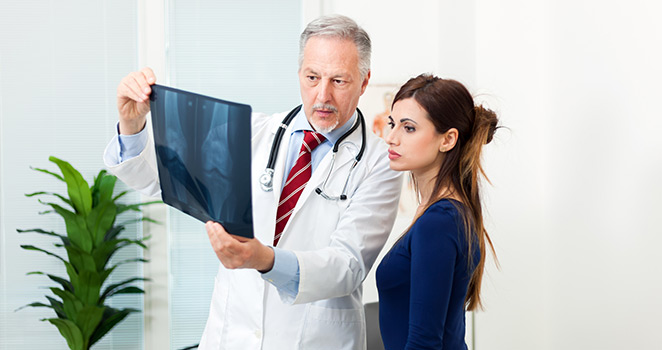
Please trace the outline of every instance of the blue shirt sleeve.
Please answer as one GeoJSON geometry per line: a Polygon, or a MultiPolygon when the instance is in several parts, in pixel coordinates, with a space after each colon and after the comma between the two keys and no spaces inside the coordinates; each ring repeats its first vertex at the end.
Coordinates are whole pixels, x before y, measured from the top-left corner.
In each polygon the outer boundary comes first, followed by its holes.
{"type": "Polygon", "coordinates": [[[411,233],[411,275],[409,321],[409,331],[405,349],[441,349],[443,345],[443,338],[445,322],[447,318],[453,285],[455,262],[457,255],[457,242],[454,238],[457,233],[452,230],[440,232],[439,227],[456,227],[453,218],[442,210],[433,208],[434,213],[427,213],[423,215],[411,233]]]}
{"type": "Polygon", "coordinates": [[[295,299],[298,293],[300,273],[298,260],[293,252],[275,247],[271,247],[274,251],[274,266],[270,271],[261,275],[263,279],[275,286],[278,290],[282,301],[288,303],[292,303],[295,299]]]}
{"type": "Polygon", "coordinates": [[[132,135],[123,135],[119,134],[119,123],[117,124],[118,131],[119,153],[119,162],[123,162],[139,155],[144,149],[147,143],[148,139],[148,135],[147,128],[143,128],[139,133],[132,135]]]}

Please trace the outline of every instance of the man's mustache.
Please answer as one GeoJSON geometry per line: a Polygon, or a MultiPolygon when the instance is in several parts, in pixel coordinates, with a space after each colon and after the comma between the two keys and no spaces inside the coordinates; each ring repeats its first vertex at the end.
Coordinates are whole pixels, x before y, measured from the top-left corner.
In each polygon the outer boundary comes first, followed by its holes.
{"type": "Polygon", "coordinates": [[[328,104],[325,104],[319,103],[312,106],[312,109],[315,110],[321,109],[326,110],[333,112],[337,112],[338,111],[336,107],[332,105],[328,104]]]}

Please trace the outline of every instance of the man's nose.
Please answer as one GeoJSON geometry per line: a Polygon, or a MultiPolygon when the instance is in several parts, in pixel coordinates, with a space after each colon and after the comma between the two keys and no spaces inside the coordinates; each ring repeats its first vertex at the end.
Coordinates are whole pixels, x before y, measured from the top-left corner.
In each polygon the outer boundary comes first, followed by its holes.
{"type": "Polygon", "coordinates": [[[318,85],[317,98],[317,102],[322,103],[328,103],[331,99],[331,92],[332,90],[331,81],[327,80],[322,80],[320,84],[318,85]]]}

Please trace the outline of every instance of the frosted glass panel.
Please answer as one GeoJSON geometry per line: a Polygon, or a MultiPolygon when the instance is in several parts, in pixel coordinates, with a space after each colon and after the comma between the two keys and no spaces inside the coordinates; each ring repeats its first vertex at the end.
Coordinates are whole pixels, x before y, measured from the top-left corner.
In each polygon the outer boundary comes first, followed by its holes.
{"type": "MultiPolygon", "coordinates": [[[[38,215],[45,207],[34,198],[26,198],[23,194],[39,191],[67,193],[63,183],[47,175],[31,170],[30,166],[57,170],[56,166],[48,161],[48,156],[53,155],[73,163],[89,183],[103,166],[102,155],[105,145],[112,135],[117,118],[115,95],[117,84],[126,73],[136,69],[137,11],[133,0],[96,1],[4,1],[0,2],[0,349],[66,349],[67,345],[55,326],[38,320],[55,315],[52,310],[44,308],[30,308],[15,312],[16,308],[35,301],[46,302],[44,295],[51,292],[41,287],[56,285],[44,276],[26,276],[26,272],[38,270],[61,276],[67,275],[58,260],[40,253],[21,250],[20,244],[31,244],[60,253],[53,245],[54,240],[33,233],[17,234],[16,228],[42,228],[65,233],[64,223],[58,215],[38,215]]],[[[143,314],[137,313],[131,315],[96,345],[94,349],[143,349],[143,314]]],[[[108,283],[118,282],[130,276],[142,276],[142,267],[137,264],[126,264],[113,273],[108,283]]],[[[143,296],[129,295],[110,298],[111,305],[143,309],[143,296]]],[[[136,256],[140,250],[127,248],[114,257],[114,261],[136,256]]],[[[139,225],[131,225],[123,235],[130,238],[141,234],[139,225]]],[[[130,195],[125,201],[139,201],[138,195],[130,195]]],[[[127,189],[120,184],[118,190],[127,189]]]]}
{"type": "MultiPolygon", "coordinates": [[[[249,1],[210,0],[206,1],[172,0],[168,2],[168,53],[167,57],[169,84],[174,87],[223,99],[252,105],[254,112],[272,113],[286,111],[300,103],[299,87],[297,75],[298,63],[298,39],[301,29],[301,18],[300,1],[271,1],[267,0],[249,1]]],[[[172,349],[178,349],[198,343],[207,318],[215,274],[219,263],[209,244],[203,224],[173,209],[169,209],[171,292],[170,300],[171,344],[172,349]]]]}

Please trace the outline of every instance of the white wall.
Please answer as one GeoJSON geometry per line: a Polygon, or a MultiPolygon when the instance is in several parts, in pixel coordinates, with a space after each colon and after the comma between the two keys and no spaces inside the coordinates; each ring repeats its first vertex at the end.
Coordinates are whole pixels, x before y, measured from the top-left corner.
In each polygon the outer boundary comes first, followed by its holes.
{"type": "MultiPolygon", "coordinates": [[[[484,187],[488,227],[495,243],[501,267],[499,271],[491,263],[484,282],[486,310],[477,314],[475,349],[653,349],[662,347],[658,329],[662,310],[662,265],[654,259],[662,240],[655,214],[662,211],[662,188],[656,180],[662,169],[661,150],[662,113],[656,104],[662,94],[662,25],[657,17],[662,13],[660,2],[644,1],[609,3],[588,0],[572,1],[431,1],[383,2],[331,0],[321,2],[322,13],[341,13],[354,18],[370,32],[374,43],[372,84],[403,83],[407,78],[426,71],[464,81],[479,99],[498,112],[506,129],[500,130],[495,141],[486,148],[485,167],[494,185],[484,187]]],[[[372,298],[371,280],[366,281],[366,298],[372,298]]]]}
{"type": "Polygon", "coordinates": [[[662,192],[656,178],[662,167],[658,152],[662,149],[660,112],[655,105],[661,93],[662,24],[654,17],[662,11],[660,3],[638,1],[616,4],[593,1],[556,2],[550,1],[502,1],[498,5],[488,1],[478,1],[477,11],[478,84],[490,87],[499,100],[504,122],[512,129],[510,139],[491,149],[486,163],[496,185],[490,194],[495,239],[499,242],[503,271],[491,273],[488,310],[478,320],[478,349],[651,349],[660,347],[658,315],[661,311],[662,269],[654,257],[662,240],[655,214],[662,209],[659,199],[662,192]]]}

